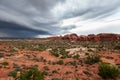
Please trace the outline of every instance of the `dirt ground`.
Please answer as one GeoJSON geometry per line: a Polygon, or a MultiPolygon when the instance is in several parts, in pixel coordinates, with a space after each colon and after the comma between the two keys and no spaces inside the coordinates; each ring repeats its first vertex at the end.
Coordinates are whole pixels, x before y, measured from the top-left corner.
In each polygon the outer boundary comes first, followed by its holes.
{"type": "MultiPolygon", "coordinates": [[[[13,64],[17,64],[18,65],[23,69],[28,67],[32,65],[38,65],[38,67],[40,71],[44,71],[48,72],[48,75],[45,75],[45,80],[52,80],[53,78],[57,78],[67,80],[76,80],[76,78],[79,78],[81,80],[103,80],[98,74],[98,69],[99,63],[98,63],[91,65],[85,64],[84,62],[80,63],[79,60],[78,60],[71,58],[67,58],[63,59],[56,57],[52,55],[51,55],[49,51],[33,51],[25,50],[21,50],[17,52],[13,52],[13,55],[11,56],[5,56],[2,58],[0,58],[0,63],[6,61],[10,64],[6,67],[4,67],[0,68],[0,80],[14,80],[13,78],[8,76],[8,73],[13,70],[14,70],[13,64]],[[63,60],[64,62],[65,63],[61,65],[57,64],[52,64],[55,62],[60,60],[63,60]],[[69,64],[69,62],[73,62],[75,61],[77,62],[77,66],[72,66],[74,65],[69,64]],[[37,60],[33,58],[44,58],[45,61],[37,60]],[[46,71],[44,68],[44,66],[47,66],[48,68],[46,71]],[[23,64],[25,65],[24,67],[22,66],[23,64]],[[55,71],[57,72],[52,72],[55,71]]],[[[104,52],[100,51],[102,52],[96,53],[93,54],[99,54],[101,56],[101,60],[104,62],[110,63],[114,65],[120,65],[120,54],[116,53],[104,52]]],[[[80,55],[80,60],[82,61],[86,57],[85,52],[87,51],[86,48],[70,48],[72,49],[67,49],[68,52],[69,50],[69,54],[73,54],[76,53],[80,55]]],[[[4,48],[9,49],[9,46],[5,45],[0,45],[0,49],[4,48]]],[[[9,52],[5,51],[0,51],[0,53],[4,53],[4,55],[9,54],[9,52]]],[[[116,79],[116,80],[120,80],[120,79],[116,79]]],[[[2,66],[1,63],[0,65],[2,66]]],[[[112,80],[111,78],[110,80],[112,80]]]]}

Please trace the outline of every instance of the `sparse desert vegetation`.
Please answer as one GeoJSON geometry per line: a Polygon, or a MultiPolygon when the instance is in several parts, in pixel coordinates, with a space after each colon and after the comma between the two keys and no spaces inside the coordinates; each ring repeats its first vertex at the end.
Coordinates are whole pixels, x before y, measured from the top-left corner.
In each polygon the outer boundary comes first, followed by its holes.
{"type": "Polygon", "coordinates": [[[120,51],[119,46],[120,42],[96,42],[88,41],[84,42],[80,41],[58,40],[26,40],[28,39],[22,40],[13,40],[9,39],[7,40],[1,40],[0,43],[0,72],[2,73],[0,76],[0,80],[101,80],[108,79],[112,80],[117,79],[115,80],[120,80],[120,51]]]}

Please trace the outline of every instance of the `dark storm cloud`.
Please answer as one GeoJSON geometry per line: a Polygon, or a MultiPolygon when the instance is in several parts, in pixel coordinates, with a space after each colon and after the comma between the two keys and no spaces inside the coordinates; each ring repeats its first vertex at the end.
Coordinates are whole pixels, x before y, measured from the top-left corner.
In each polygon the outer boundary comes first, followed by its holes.
{"type": "MultiPolygon", "coordinates": [[[[2,33],[3,35],[3,33],[7,35],[3,37],[9,37],[22,38],[30,38],[34,37],[39,34],[45,35],[49,35],[47,34],[51,35],[50,34],[49,32],[40,30],[36,30],[28,28],[27,27],[12,23],[1,21],[0,22],[0,34],[2,33]]],[[[0,35],[0,36],[1,36],[2,35],[0,35]]]]}
{"type": "MultiPolygon", "coordinates": [[[[25,30],[23,29],[28,29],[29,27],[29,33],[31,29],[31,33],[33,33],[35,35],[32,31],[33,29],[35,33],[43,34],[42,32],[43,30],[48,31],[50,31],[47,33],[49,33],[48,35],[57,33],[52,31],[56,28],[56,30],[57,32],[60,28],[56,26],[56,24],[60,24],[56,22],[53,18],[50,12],[48,11],[55,5],[56,5],[57,2],[61,2],[63,0],[59,1],[55,0],[50,1],[52,0],[33,0],[35,1],[31,0],[10,0],[12,1],[6,0],[1,0],[0,3],[0,19],[4,21],[11,22],[13,22],[20,25],[24,25],[24,27],[19,26],[18,28],[18,25],[15,29],[15,27],[11,29],[11,27],[9,26],[7,27],[7,31],[5,30],[4,29],[4,33],[8,32],[13,31],[11,35],[15,35],[13,34],[17,31],[21,34],[23,34],[25,30]],[[19,31],[19,28],[23,30],[19,31]],[[10,31],[8,31],[9,29],[10,31]]],[[[2,27],[0,24],[0,28],[2,29],[2,27]]],[[[14,34],[17,35],[19,36],[19,34],[14,34]]],[[[29,34],[28,36],[30,36],[29,34]]]]}

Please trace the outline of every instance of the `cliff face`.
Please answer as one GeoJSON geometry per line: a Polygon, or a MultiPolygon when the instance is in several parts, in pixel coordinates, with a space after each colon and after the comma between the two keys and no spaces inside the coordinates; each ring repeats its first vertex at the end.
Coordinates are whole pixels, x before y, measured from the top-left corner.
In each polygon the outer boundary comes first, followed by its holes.
{"type": "Polygon", "coordinates": [[[91,41],[95,42],[106,41],[120,41],[120,34],[104,33],[100,33],[102,34],[96,34],[98,35],[92,34],[90,34],[86,36],[82,35],[78,36],[77,34],[69,34],[62,36],[53,37],[49,37],[48,39],[53,40],[64,40],[77,41],[91,41]]]}

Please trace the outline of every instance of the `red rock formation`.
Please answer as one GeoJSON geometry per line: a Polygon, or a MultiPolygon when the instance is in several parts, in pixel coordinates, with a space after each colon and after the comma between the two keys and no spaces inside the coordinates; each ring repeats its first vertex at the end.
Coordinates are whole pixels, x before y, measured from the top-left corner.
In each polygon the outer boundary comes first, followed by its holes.
{"type": "Polygon", "coordinates": [[[66,35],[62,37],[63,40],[67,40],[74,41],[78,41],[79,37],[78,38],[77,34],[69,34],[71,35],[66,35]]]}
{"type": "Polygon", "coordinates": [[[63,36],[51,37],[47,38],[50,40],[64,40],[77,41],[91,41],[95,42],[106,41],[120,41],[120,34],[104,33],[100,33],[102,34],[96,34],[98,35],[93,34],[89,34],[88,36],[81,35],[79,36],[76,34],[68,34],[63,36]]]}
{"type": "Polygon", "coordinates": [[[95,34],[91,34],[86,37],[88,37],[88,41],[99,42],[100,40],[99,36],[93,35],[95,34]]]}
{"type": "Polygon", "coordinates": [[[82,41],[88,41],[88,37],[83,35],[79,36],[79,39],[77,40],[82,41]]]}
{"type": "Polygon", "coordinates": [[[119,37],[118,36],[120,35],[116,34],[113,34],[109,33],[111,34],[107,33],[102,33],[97,35],[100,39],[100,41],[119,41],[119,37]]]}

